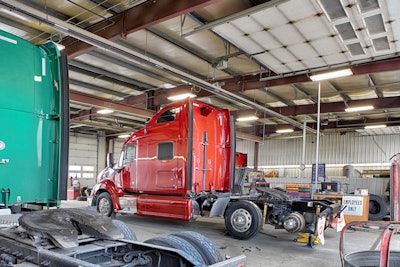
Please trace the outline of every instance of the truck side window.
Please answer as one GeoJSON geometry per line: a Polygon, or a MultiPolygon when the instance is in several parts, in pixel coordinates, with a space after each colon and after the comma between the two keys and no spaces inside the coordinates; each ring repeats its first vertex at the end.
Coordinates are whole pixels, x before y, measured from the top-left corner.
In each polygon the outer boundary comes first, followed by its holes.
{"type": "Polygon", "coordinates": [[[161,123],[174,121],[175,120],[178,109],[174,108],[172,109],[170,109],[161,114],[157,120],[157,123],[161,123]]]}
{"type": "Polygon", "coordinates": [[[124,162],[127,163],[132,162],[134,160],[135,152],[135,146],[130,145],[132,146],[127,146],[125,149],[125,158],[124,162]]]}
{"type": "Polygon", "coordinates": [[[169,160],[173,159],[173,143],[171,142],[166,142],[164,143],[160,143],[158,144],[157,155],[158,160],[169,160]]]}

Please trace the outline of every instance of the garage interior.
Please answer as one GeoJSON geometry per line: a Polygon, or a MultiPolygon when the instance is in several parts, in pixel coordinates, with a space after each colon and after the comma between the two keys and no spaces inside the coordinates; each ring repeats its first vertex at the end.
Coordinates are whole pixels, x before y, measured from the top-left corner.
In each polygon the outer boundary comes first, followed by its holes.
{"type": "MultiPolygon", "coordinates": [[[[265,180],[273,186],[283,187],[288,184],[308,184],[313,176],[313,165],[324,164],[323,182],[337,182],[341,192],[350,193],[359,188],[365,188],[377,195],[385,195],[390,175],[392,156],[400,152],[400,3],[395,0],[216,0],[163,0],[157,1],[135,0],[62,0],[56,1],[34,0],[0,0],[0,29],[36,44],[54,42],[68,58],[70,100],[69,177],[81,187],[92,187],[96,182],[96,176],[106,166],[106,154],[112,152],[118,155],[128,134],[144,127],[150,118],[167,105],[177,101],[173,97],[183,95],[231,112],[235,116],[236,151],[247,154],[247,166],[263,173],[265,180]],[[348,71],[344,77],[318,79],[318,75],[335,71],[348,71]]],[[[245,253],[248,266],[261,266],[267,262],[271,265],[298,266],[305,262],[310,266],[340,266],[340,259],[338,251],[339,234],[328,228],[326,235],[326,244],[312,249],[291,241],[295,238],[293,234],[267,229],[251,240],[233,242],[224,232],[223,221],[205,218],[190,224],[162,219],[156,220],[128,215],[120,218],[131,226],[142,240],[164,232],[174,232],[180,228],[195,230],[211,238],[222,252],[234,256],[245,253]],[[144,227],[153,223],[152,230],[144,227]]],[[[360,247],[361,234],[355,233],[351,246],[360,247]]],[[[64,204],[83,206],[86,202],[64,204]]]]}

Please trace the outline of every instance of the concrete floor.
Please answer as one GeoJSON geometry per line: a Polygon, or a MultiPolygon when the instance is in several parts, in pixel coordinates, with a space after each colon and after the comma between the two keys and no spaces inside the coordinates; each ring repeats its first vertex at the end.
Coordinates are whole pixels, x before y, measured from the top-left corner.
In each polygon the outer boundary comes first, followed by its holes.
{"type": "MultiPolygon", "coordinates": [[[[200,218],[195,222],[187,222],[130,215],[117,215],[116,218],[124,222],[131,227],[137,236],[139,241],[144,241],[153,237],[174,233],[187,230],[198,232],[206,236],[215,243],[220,252],[223,256],[228,255],[232,257],[243,254],[247,256],[246,266],[254,267],[269,266],[277,266],[294,267],[301,266],[314,267],[312,266],[336,267],[341,266],[341,262],[339,252],[339,246],[340,234],[333,229],[327,229],[325,232],[325,244],[315,246],[312,248],[306,246],[306,244],[292,241],[298,236],[295,234],[291,234],[283,230],[276,230],[271,226],[267,225],[261,232],[252,239],[244,241],[231,238],[226,232],[223,218],[200,218]]],[[[345,243],[346,252],[368,250],[379,235],[374,231],[367,233],[363,231],[351,231],[347,230],[346,235],[345,243]]],[[[71,201],[63,202],[62,207],[88,206],[85,202],[71,201]]],[[[396,243],[397,251],[400,246],[400,243],[396,243]]]]}

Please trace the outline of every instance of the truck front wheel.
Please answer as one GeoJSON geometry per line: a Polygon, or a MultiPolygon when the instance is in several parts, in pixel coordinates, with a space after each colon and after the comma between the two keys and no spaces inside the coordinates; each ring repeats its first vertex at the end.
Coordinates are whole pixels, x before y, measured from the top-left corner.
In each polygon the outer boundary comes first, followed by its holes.
{"type": "Polygon", "coordinates": [[[245,240],[249,239],[258,233],[261,228],[262,224],[262,216],[261,211],[257,205],[250,201],[246,200],[243,200],[235,202],[231,202],[228,207],[225,214],[225,225],[227,230],[231,236],[237,239],[245,240]]]}
{"type": "Polygon", "coordinates": [[[101,214],[109,217],[112,215],[113,211],[113,206],[111,197],[109,193],[105,192],[103,192],[98,196],[96,205],[97,207],[97,211],[101,214]]]}

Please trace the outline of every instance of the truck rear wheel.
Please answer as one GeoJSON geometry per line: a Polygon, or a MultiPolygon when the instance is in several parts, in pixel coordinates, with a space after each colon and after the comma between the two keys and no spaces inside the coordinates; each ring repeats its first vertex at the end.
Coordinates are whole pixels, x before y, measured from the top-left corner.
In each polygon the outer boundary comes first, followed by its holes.
{"type": "Polygon", "coordinates": [[[133,241],[137,241],[137,238],[135,234],[132,229],[128,227],[125,223],[119,220],[114,220],[116,219],[112,220],[113,225],[123,234],[124,238],[125,239],[133,241]]]}
{"type": "Polygon", "coordinates": [[[190,231],[186,231],[182,232],[179,232],[171,235],[177,236],[187,241],[193,245],[202,256],[202,257],[207,265],[210,265],[223,261],[223,259],[221,255],[215,245],[206,237],[196,232],[190,231]]]}
{"type": "Polygon", "coordinates": [[[230,235],[237,239],[245,240],[249,239],[258,233],[261,228],[262,224],[262,216],[261,211],[257,205],[250,201],[246,200],[243,200],[235,202],[231,202],[228,207],[225,214],[225,224],[226,228],[230,235]]]}
{"type": "Polygon", "coordinates": [[[105,192],[103,192],[98,196],[96,205],[97,207],[97,211],[101,214],[109,217],[112,215],[113,211],[113,206],[111,197],[109,193],[105,192]]]}
{"type": "MultiPolygon", "coordinates": [[[[200,264],[204,265],[205,263],[203,258],[198,250],[190,243],[184,239],[177,236],[169,235],[167,236],[156,237],[146,240],[145,243],[146,243],[173,248],[181,250],[199,264],[200,264]]],[[[166,267],[169,264],[165,264],[166,267]]]]}

